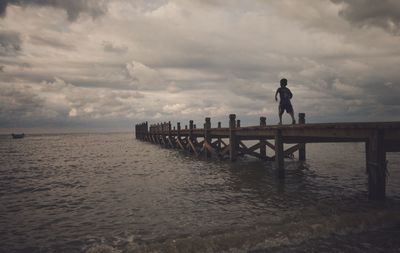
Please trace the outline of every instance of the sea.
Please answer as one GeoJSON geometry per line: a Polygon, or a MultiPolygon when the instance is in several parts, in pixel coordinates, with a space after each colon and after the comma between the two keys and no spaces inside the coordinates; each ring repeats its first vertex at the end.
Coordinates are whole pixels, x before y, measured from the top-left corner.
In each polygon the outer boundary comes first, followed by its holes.
{"type": "Polygon", "coordinates": [[[10,135],[0,135],[0,253],[25,252],[67,252],[103,253],[126,252],[346,252],[400,252],[400,153],[388,153],[387,200],[378,202],[368,200],[365,148],[363,143],[307,144],[307,159],[305,163],[292,159],[285,159],[286,179],[277,180],[273,163],[258,160],[252,157],[242,157],[235,161],[199,158],[187,153],[136,140],[133,133],[75,133],[71,134],[28,134],[22,139],[12,139],[10,135]]]}

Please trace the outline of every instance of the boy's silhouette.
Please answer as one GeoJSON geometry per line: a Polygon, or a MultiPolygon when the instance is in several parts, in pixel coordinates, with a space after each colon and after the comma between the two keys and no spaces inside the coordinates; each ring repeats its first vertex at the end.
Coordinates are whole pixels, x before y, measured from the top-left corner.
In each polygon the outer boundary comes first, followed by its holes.
{"type": "Polygon", "coordinates": [[[292,124],[295,124],[296,122],[294,117],[294,113],[292,105],[290,101],[290,100],[293,96],[290,90],[286,87],[287,85],[287,79],[284,78],[280,80],[280,85],[281,87],[277,89],[275,96],[275,100],[278,101],[277,96],[279,92],[280,97],[279,104],[279,124],[282,124],[282,116],[285,110],[288,114],[289,113],[292,119],[292,124]]]}

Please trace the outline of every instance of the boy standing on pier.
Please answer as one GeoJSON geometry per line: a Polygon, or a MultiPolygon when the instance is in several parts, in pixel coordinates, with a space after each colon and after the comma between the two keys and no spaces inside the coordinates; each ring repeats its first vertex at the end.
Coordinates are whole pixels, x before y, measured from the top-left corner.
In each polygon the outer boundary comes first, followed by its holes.
{"type": "Polygon", "coordinates": [[[290,90],[286,87],[287,85],[287,79],[284,78],[280,80],[280,85],[281,87],[277,89],[275,96],[275,100],[278,101],[277,96],[279,92],[280,97],[279,104],[279,123],[281,126],[282,122],[282,116],[285,110],[288,114],[289,113],[292,119],[292,124],[295,124],[296,122],[294,117],[294,113],[292,105],[290,101],[290,100],[293,96],[290,90]]]}

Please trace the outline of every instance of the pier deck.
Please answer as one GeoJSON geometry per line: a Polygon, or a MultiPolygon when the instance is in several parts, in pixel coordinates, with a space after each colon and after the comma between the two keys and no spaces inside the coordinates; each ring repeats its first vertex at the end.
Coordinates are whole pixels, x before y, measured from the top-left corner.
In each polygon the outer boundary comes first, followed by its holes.
{"type": "Polygon", "coordinates": [[[249,155],[263,160],[274,161],[278,178],[283,179],[285,175],[284,168],[284,157],[292,157],[296,151],[301,162],[306,160],[306,143],[358,142],[365,142],[366,160],[366,169],[368,176],[368,186],[369,198],[373,200],[381,200],[385,198],[387,167],[386,152],[400,152],[400,122],[373,122],[305,124],[305,113],[299,113],[299,124],[293,125],[266,125],[266,117],[260,117],[260,126],[254,126],[240,127],[240,120],[236,120],[236,115],[232,114],[229,117],[229,127],[222,128],[220,121],[217,128],[211,128],[211,118],[205,118],[204,128],[197,128],[191,119],[188,126],[183,129],[178,121],[176,128],[172,127],[170,122],[150,125],[146,122],[135,126],[136,139],[162,145],[169,148],[176,148],[185,150],[198,156],[210,157],[215,156],[221,159],[229,159],[234,162],[238,156],[249,155]],[[283,144],[295,144],[285,150],[283,144]],[[253,141],[254,145],[250,146],[243,141],[253,141]],[[267,148],[273,151],[267,152],[267,148]]]}

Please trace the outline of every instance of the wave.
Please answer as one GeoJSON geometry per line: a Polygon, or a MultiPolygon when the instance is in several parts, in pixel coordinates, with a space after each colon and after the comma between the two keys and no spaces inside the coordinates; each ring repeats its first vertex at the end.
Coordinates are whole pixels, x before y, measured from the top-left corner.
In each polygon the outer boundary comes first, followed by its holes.
{"type": "Polygon", "coordinates": [[[315,218],[307,217],[307,210],[304,210],[304,216],[288,217],[275,224],[257,224],[251,227],[235,228],[229,231],[222,231],[177,238],[170,238],[155,242],[131,242],[122,249],[115,248],[105,245],[101,246],[97,245],[88,249],[86,253],[104,253],[125,252],[129,253],[144,252],[168,252],[173,253],[190,252],[261,252],[278,251],[287,247],[296,248],[296,245],[312,240],[319,239],[324,239],[328,240],[333,236],[350,236],[368,231],[375,230],[384,229],[400,223],[399,208],[389,210],[385,209],[377,209],[330,216],[315,218]]]}

